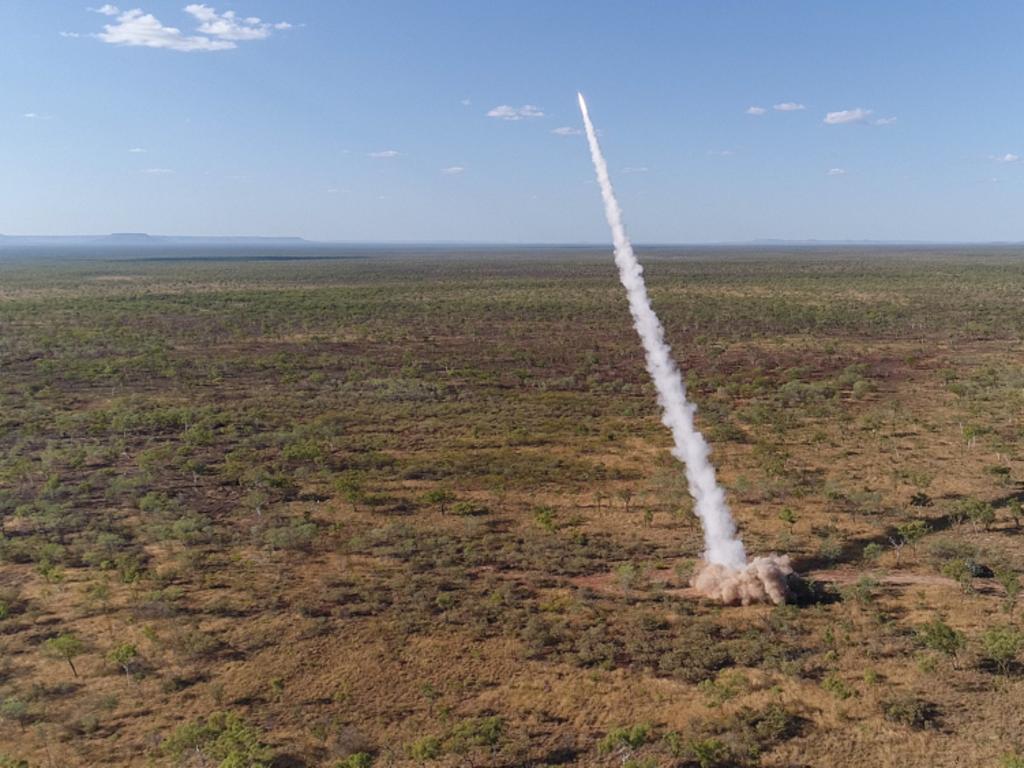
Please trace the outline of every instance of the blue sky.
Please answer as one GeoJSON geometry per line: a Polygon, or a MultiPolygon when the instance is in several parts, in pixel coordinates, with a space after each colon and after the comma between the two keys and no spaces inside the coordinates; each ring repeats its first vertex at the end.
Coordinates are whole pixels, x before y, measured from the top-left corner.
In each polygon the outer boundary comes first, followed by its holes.
{"type": "Polygon", "coordinates": [[[1024,240],[1024,101],[1022,91],[1024,4],[1017,2],[626,2],[251,0],[132,0],[114,7],[66,0],[1,0],[0,10],[0,233],[59,234],[141,231],[164,234],[297,235],[315,239],[383,241],[604,242],[608,237],[575,102],[577,88],[588,97],[633,238],[639,242],[715,242],[758,238],[1024,240]]]}

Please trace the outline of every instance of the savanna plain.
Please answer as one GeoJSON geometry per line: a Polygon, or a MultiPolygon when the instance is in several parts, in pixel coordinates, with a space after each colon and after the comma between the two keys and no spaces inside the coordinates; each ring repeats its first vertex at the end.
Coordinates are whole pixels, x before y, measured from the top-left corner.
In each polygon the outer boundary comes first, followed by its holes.
{"type": "Polygon", "coordinates": [[[447,767],[1024,766],[1024,634],[1020,613],[1024,400],[1024,252],[1010,248],[639,249],[656,309],[682,368],[749,553],[787,552],[804,580],[788,606],[721,607],[694,596],[687,583],[703,546],[608,249],[355,249],[192,257],[127,252],[61,258],[48,254],[0,258],[0,766],[447,767]]]}

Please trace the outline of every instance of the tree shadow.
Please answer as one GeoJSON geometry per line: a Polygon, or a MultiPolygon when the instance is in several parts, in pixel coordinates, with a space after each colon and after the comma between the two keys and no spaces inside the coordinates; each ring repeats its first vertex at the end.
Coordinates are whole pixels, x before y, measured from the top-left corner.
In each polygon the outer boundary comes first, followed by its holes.
{"type": "Polygon", "coordinates": [[[787,583],[790,595],[788,602],[798,607],[807,607],[815,605],[826,605],[841,602],[841,597],[835,586],[830,583],[812,579],[808,580],[793,574],[788,578],[787,583]]]}
{"type": "Polygon", "coordinates": [[[1015,500],[1024,503],[1024,482],[1013,482],[1012,485],[1013,490],[992,501],[993,506],[997,508],[1004,508],[1011,501],[1015,500]]]}
{"type": "MultiPolygon", "coordinates": [[[[793,569],[799,573],[837,567],[837,566],[862,563],[864,550],[869,544],[875,544],[884,548],[891,546],[891,540],[898,536],[898,527],[890,524],[884,531],[874,535],[849,538],[844,541],[838,554],[828,556],[816,553],[792,556],[793,569]]],[[[955,525],[957,518],[953,515],[945,514],[934,517],[922,518],[929,525],[929,533],[939,533],[950,529],[955,525]]]]}
{"type": "Polygon", "coordinates": [[[270,764],[270,768],[306,768],[309,764],[303,759],[295,755],[287,754],[277,754],[270,764]]]}

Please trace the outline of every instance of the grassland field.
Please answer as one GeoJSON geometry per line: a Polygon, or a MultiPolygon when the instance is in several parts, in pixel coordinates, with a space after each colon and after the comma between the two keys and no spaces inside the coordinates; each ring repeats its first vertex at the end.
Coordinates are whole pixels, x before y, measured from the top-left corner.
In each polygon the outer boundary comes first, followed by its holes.
{"type": "Polygon", "coordinates": [[[1024,251],[1011,248],[641,249],[653,301],[684,374],[749,552],[788,552],[806,582],[793,605],[727,608],[694,599],[686,589],[702,540],[607,249],[345,251],[342,258],[182,258],[176,257],[0,258],[0,767],[193,766],[302,768],[601,766],[630,768],[1024,766],[1024,628],[1017,602],[1024,559],[1021,525],[1024,471],[1024,251]]]}

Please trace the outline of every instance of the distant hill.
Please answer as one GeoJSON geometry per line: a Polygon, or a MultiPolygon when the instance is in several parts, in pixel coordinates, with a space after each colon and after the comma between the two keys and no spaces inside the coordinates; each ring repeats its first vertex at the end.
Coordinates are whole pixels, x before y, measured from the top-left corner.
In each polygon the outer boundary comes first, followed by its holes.
{"type": "Polygon", "coordinates": [[[0,235],[0,246],[61,246],[65,247],[86,246],[92,247],[103,246],[169,246],[180,245],[184,246],[207,245],[211,246],[222,245],[313,245],[314,243],[299,237],[208,236],[162,236],[143,233],[113,233],[102,235],[58,236],[22,236],[0,235]]]}
{"type": "MultiPolygon", "coordinates": [[[[734,245],[765,246],[809,246],[813,247],[824,246],[941,246],[964,245],[1019,245],[1020,243],[1009,241],[984,241],[974,242],[915,240],[893,240],[847,239],[836,240],[820,239],[786,239],[761,238],[753,240],[738,242],[734,245]]],[[[731,245],[734,243],[725,243],[731,245]]]]}

